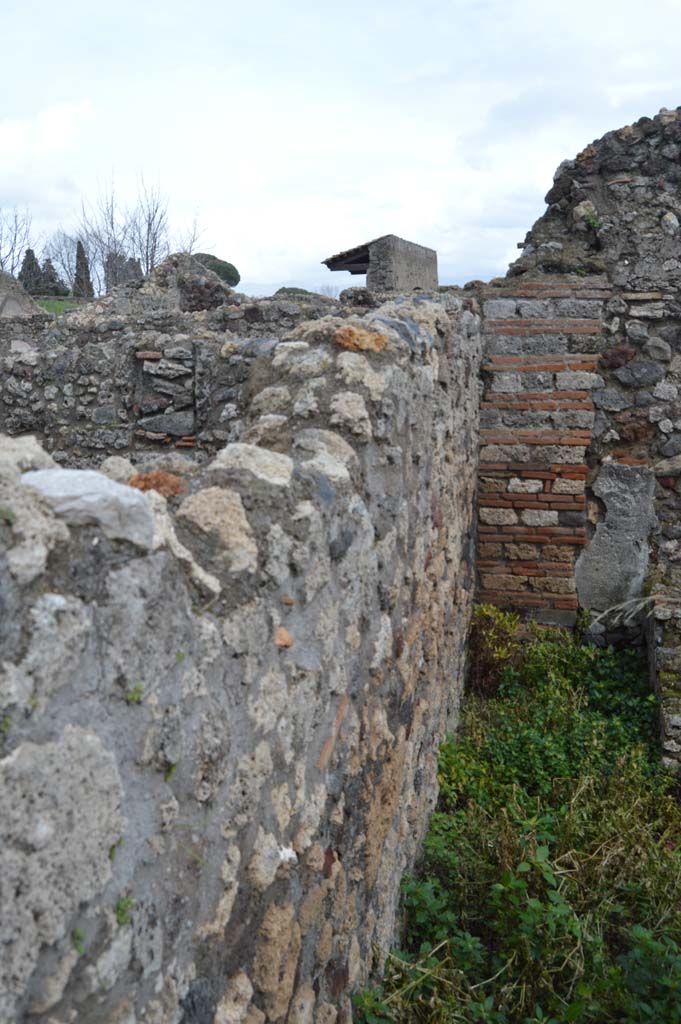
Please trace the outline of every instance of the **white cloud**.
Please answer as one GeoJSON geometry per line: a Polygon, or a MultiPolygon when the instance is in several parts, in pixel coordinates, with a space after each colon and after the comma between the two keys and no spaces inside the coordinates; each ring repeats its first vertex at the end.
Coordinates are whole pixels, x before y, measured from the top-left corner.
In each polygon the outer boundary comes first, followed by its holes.
{"type": "Polygon", "coordinates": [[[95,198],[101,184],[114,178],[121,199],[132,199],[139,173],[169,194],[172,218],[180,227],[198,213],[205,230],[202,246],[234,262],[249,282],[345,283],[318,262],[330,254],[390,231],[438,249],[443,281],[501,274],[542,207],[556,165],[608,130],[679,102],[678,42],[681,20],[679,0],[648,0],[643,18],[639,0],[575,0],[559,7],[537,0],[410,0],[348,0],[342,5],[319,4],[319,0],[262,0],[251,8],[204,0],[200,19],[180,0],[118,0],[116,10],[94,9],[83,0],[65,0],[45,12],[40,35],[32,30],[30,13],[17,3],[4,15],[0,54],[5,80],[22,81],[0,124],[0,203],[28,203],[45,234],[77,215],[81,196],[95,198]],[[73,32],[73,24],[84,25],[85,39],[73,32]]]}
{"type": "Polygon", "coordinates": [[[51,158],[55,155],[67,151],[82,131],[93,114],[92,103],[86,99],[76,103],[59,103],[47,106],[28,118],[7,118],[0,121],[0,158],[5,170],[13,169],[29,160],[51,158]]]}

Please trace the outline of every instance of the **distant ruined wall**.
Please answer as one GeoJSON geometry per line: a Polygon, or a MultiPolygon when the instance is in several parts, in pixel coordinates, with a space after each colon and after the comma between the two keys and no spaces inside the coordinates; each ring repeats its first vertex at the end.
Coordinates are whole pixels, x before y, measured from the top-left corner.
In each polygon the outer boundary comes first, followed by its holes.
{"type": "Polygon", "coordinates": [[[149,341],[150,323],[85,326],[76,345],[58,323],[47,346],[14,346],[11,378],[32,383],[4,407],[4,417],[42,416],[42,434],[61,459],[73,443],[76,465],[103,463],[103,473],[60,468],[30,437],[0,439],[0,904],[0,1017],[2,1021],[105,1024],[349,1024],[351,995],[377,966],[394,938],[400,876],[413,865],[435,799],[437,746],[456,720],[472,590],[472,516],[478,436],[479,319],[456,295],[388,302],[366,314],[334,306],[338,314],[294,325],[283,341],[198,335],[188,321],[155,323],[154,359],[135,356],[149,341]],[[214,409],[197,423],[198,462],[166,444],[136,448],[135,426],[97,424],[94,415],[108,386],[117,417],[165,359],[179,368],[162,379],[184,386],[190,361],[180,327],[191,337],[194,378],[205,354],[214,409]],[[156,471],[174,497],[121,485],[136,470],[156,471]],[[120,431],[125,446],[101,438],[102,430],[120,431]],[[237,419],[240,440],[223,438],[237,419]],[[221,417],[235,403],[239,416],[221,417]]]}
{"type": "Polygon", "coordinates": [[[255,359],[272,351],[281,336],[302,321],[327,314],[331,305],[341,316],[345,308],[322,298],[296,302],[272,299],[254,302],[238,296],[231,303],[214,309],[190,311],[155,306],[127,309],[124,303],[95,302],[48,323],[45,317],[0,319],[0,426],[9,433],[34,433],[61,464],[90,466],[93,458],[107,454],[131,455],[169,447],[194,448],[205,456],[240,436],[242,407],[248,403],[248,378],[255,359]]]}

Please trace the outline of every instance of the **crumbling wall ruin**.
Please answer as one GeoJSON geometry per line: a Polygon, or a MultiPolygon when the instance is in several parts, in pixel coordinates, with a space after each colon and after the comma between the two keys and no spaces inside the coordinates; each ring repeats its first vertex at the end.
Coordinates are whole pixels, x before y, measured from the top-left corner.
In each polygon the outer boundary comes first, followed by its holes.
{"type": "MultiPolygon", "coordinates": [[[[61,467],[29,437],[0,442],[0,744],[0,903],[0,1018],[9,1021],[109,1024],[349,1023],[350,997],[394,939],[399,877],[414,861],[436,794],[435,765],[439,743],[456,718],[472,589],[472,520],[478,420],[479,320],[455,295],[440,298],[390,301],[362,316],[350,309],[293,326],[284,339],[259,344],[239,368],[239,441],[203,437],[190,460],[173,446],[104,448],[103,472],[61,467]],[[137,471],[137,489],[121,483],[137,471]]],[[[116,348],[104,318],[80,345],[58,345],[58,359],[76,353],[61,390],[55,417],[65,431],[53,440],[55,455],[75,440],[76,466],[100,447],[77,438],[74,409],[97,410],[103,386],[124,380],[101,355],[116,348]]],[[[155,343],[162,357],[131,361],[148,339],[146,318],[133,330],[115,327],[122,367],[185,361],[176,335],[155,343]]],[[[223,332],[222,344],[206,342],[214,368],[210,387],[225,388],[234,357],[252,342],[223,332]]],[[[55,350],[32,347],[27,365],[45,398],[55,350]]],[[[101,427],[87,414],[80,429],[91,439],[101,427]]],[[[213,396],[217,418],[235,396],[213,396]]]]}
{"type": "Polygon", "coordinates": [[[195,449],[198,457],[206,458],[224,444],[241,436],[243,413],[248,404],[250,368],[259,357],[270,353],[283,335],[301,322],[326,315],[332,306],[342,316],[346,308],[325,298],[312,296],[295,302],[276,298],[254,302],[233,293],[217,276],[180,257],[171,257],[140,287],[119,288],[113,295],[70,312],[55,322],[42,316],[0,319],[0,424],[8,433],[34,433],[60,464],[89,466],[95,458],[114,453],[129,456],[166,448],[195,449]]]}
{"type": "MultiPolygon", "coordinates": [[[[557,373],[550,385],[553,394],[531,395],[545,385],[508,385],[517,400],[537,398],[554,404],[552,420],[561,415],[555,402],[571,401],[583,436],[580,459],[586,483],[586,501],[581,525],[575,508],[573,526],[583,530],[580,553],[570,580],[562,584],[574,594],[574,605],[599,614],[619,605],[620,616],[607,615],[591,631],[618,640],[639,638],[645,623],[652,674],[662,702],[662,736],[665,758],[673,765],[681,760],[681,611],[678,598],[678,562],[681,557],[681,302],[681,107],[613,131],[559,167],[547,199],[548,209],[527,235],[522,253],[499,292],[523,292],[553,280],[564,292],[567,316],[590,318],[580,327],[577,322],[549,325],[552,311],[536,303],[533,310],[519,300],[515,309],[503,312],[516,338],[534,336],[536,340],[512,351],[555,355],[580,351],[581,373],[571,378],[572,394],[559,393],[570,377],[557,373]],[[628,629],[623,627],[623,614],[632,613],[628,629]]],[[[492,405],[505,396],[498,387],[492,405]]],[[[573,443],[579,453],[576,418],[573,443]]],[[[488,334],[499,329],[487,324],[488,334]]]]}
{"type": "Polygon", "coordinates": [[[547,207],[506,278],[406,299],[349,288],[339,304],[325,299],[249,301],[177,258],[142,285],[52,322],[34,316],[0,319],[0,423],[11,435],[36,434],[43,446],[5,440],[0,453],[0,613],[4,859],[0,884],[6,918],[0,1008],[20,1021],[185,1024],[350,1024],[349,995],[369,974],[393,937],[399,876],[413,862],[434,797],[438,741],[456,719],[470,600],[478,423],[481,437],[478,489],[478,597],[553,625],[573,625],[580,607],[598,615],[617,605],[640,609],[628,626],[610,616],[590,626],[595,641],[647,639],[652,676],[662,698],[664,753],[670,764],[681,760],[681,609],[679,602],[681,475],[681,109],[610,134],[558,169],[547,207]],[[106,473],[73,477],[56,466],[94,467],[106,473]]]}

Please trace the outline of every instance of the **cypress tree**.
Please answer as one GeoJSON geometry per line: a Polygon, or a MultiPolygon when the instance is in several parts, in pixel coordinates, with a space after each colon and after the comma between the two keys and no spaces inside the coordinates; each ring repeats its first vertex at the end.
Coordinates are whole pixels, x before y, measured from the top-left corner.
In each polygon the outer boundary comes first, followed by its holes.
{"type": "Polygon", "coordinates": [[[41,291],[43,282],[41,269],[33,249],[29,247],[25,253],[20,271],[19,270],[18,279],[26,291],[31,295],[38,295],[42,293],[41,291]]]}
{"type": "Polygon", "coordinates": [[[59,297],[68,295],[68,288],[60,278],[50,259],[46,258],[43,263],[41,273],[40,290],[39,294],[59,297]]]}
{"type": "Polygon", "coordinates": [[[72,293],[74,297],[90,299],[94,297],[94,292],[91,279],[88,259],[81,241],[77,240],[75,273],[72,293]]]}

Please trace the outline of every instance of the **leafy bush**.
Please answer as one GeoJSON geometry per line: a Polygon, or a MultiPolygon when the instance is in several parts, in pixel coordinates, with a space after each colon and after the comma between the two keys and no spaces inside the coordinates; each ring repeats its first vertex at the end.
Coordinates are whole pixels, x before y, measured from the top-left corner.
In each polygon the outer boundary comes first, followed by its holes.
{"type": "Polygon", "coordinates": [[[301,297],[307,297],[314,296],[314,293],[307,289],[301,287],[287,286],[281,286],[274,294],[275,297],[288,297],[292,298],[301,297]]]}
{"type": "Polygon", "coordinates": [[[440,753],[440,802],[429,826],[420,873],[402,881],[407,925],[404,950],[389,957],[381,993],[365,993],[357,1004],[359,1021],[450,1022],[625,1024],[681,1024],[681,814],[671,777],[661,768],[656,740],[656,704],[647,687],[644,667],[636,655],[583,646],[568,634],[537,632],[522,648],[516,643],[517,621],[496,609],[477,612],[479,629],[475,650],[479,661],[475,692],[470,695],[458,736],[447,740],[440,753]]]}
{"type": "Polygon", "coordinates": [[[205,267],[213,272],[223,281],[232,287],[236,287],[240,280],[240,275],[235,266],[228,262],[206,253],[196,253],[194,257],[197,260],[205,267]]]}

